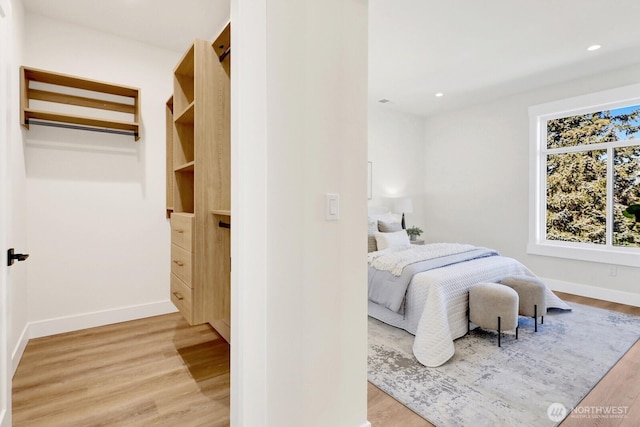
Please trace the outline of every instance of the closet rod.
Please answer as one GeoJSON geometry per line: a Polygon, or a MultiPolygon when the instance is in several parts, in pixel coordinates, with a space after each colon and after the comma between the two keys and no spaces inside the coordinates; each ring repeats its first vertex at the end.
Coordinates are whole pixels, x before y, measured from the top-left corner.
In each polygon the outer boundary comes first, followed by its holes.
{"type": "Polygon", "coordinates": [[[77,130],[84,130],[104,133],[108,133],[138,137],[138,132],[122,130],[118,130],[105,128],[99,128],[87,126],[75,125],[53,122],[49,122],[30,119],[26,119],[25,122],[29,124],[61,128],[77,130]]]}
{"type": "Polygon", "coordinates": [[[231,227],[232,226],[228,223],[222,222],[224,221],[219,221],[218,226],[223,228],[227,228],[230,229],[231,227]]]}
{"type": "Polygon", "coordinates": [[[219,62],[223,62],[226,57],[231,53],[231,48],[229,47],[223,54],[219,56],[219,62]]]}

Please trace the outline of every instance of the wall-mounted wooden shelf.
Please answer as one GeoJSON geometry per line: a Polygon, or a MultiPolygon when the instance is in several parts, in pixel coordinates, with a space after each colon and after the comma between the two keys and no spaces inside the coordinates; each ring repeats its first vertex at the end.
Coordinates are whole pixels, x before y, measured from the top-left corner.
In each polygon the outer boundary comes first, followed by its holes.
{"type": "Polygon", "coordinates": [[[22,66],[21,71],[21,125],[28,129],[30,124],[34,124],[130,135],[134,136],[135,141],[140,140],[140,89],[91,80],[63,74],[22,66]],[[105,111],[109,111],[131,115],[132,121],[119,120],[81,115],[59,111],[59,104],[105,111]],[[30,108],[31,100],[42,101],[48,106],[53,106],[55,110],[47,110],[40,108],[30,108]],[[31,82],[46,84],[46,88],[33,88],[31,82]],[[106,95],[113,99],[101,99],[106,95]]]}

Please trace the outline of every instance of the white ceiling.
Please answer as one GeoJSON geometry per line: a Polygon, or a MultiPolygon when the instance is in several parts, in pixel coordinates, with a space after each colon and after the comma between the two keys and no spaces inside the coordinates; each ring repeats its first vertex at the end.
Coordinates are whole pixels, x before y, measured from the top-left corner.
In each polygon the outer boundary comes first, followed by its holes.
{"type": "Polygon", "coordinates": [[[390,99],[389,107],[424,115],[480,103],[508,95],[640,62],[640,0],[483,0],[436,1],[432,0],[369,0],[370,56],[369,79],[371,100],[390,99]],[[600,43],[602,49],[588,53],[587,46],[600,43]],[[445,95],[441,98],[434,97],[437,91],[445,95]]]}
{"type": "Polygon", "coordinates": [[[230,10],[230,0],[53,0],[22,0],[27,12],[47,16],[59,20],[146,43],[178,52],[184,52],[195,38],[211,40],[221,31],[229,20],[230,10]]]}
{"type": "MultiPolygon", "coordinates": [[[[481,103],[504,96],[640,62],[640,0],[543,0],[529,1],[503,0],[470,0],[448,1],[422,0],[369,0],[369,69],[370,100],[389,99],[388,108],[424,115],[481,103]],[[586,48],[593,44],[603,45],[599,51],[588,52],[586,48]],[[445,94],[440,99],[434,96],[437,91],[445,94]]],[[[180,52],[195,38],[212,39],[229,19],[229,0],[22,0],[28,11],[180,52]]]]}

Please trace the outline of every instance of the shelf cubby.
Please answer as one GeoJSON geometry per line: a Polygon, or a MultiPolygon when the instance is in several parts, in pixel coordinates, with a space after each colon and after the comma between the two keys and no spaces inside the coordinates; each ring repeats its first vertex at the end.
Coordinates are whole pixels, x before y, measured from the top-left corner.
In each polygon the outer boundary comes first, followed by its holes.
{"type": "Polygon", "coordinates": [[[194,137],[194,127],[192,124],[188,124],[175,122],[174,127],[174,138],[173,145],[174,155],[173,164],[181,164],[190,162],[195,160],[194,137]]]}
{"type": "Polygon", "coordinates": [[[188,106],[194,102],[195,88],[195,43],[185,54],[174,71],[174,98],[175,112],[183,112],[188,106]]]}
{"type": "Polygon", "coordinates": [[[194,213],[194,172],[192,168],[191,170],[178,171],[174,173],[174,212],[179,212],[194,213]]]}

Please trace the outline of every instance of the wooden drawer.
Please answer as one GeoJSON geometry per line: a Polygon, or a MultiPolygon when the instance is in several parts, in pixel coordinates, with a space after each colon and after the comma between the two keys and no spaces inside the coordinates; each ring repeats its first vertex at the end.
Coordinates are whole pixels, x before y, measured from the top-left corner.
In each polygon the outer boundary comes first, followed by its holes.
{"type": "Polygon", "coordinates": [[[186,286],[192,287],[192,253],[172,243],[171,248],[171,272],[188,285],[186,286]]]}
{"type": "Polygon", "coordinates": [[[192,289],[188,286],[174,274],[171,274],[171,300],[176,307],[190,324],[193,324],[193,316],[192,289]]]}
{"type": "Polygon", "coordinates": [[[194,218],[194,214],[176,213],[171,214],[171,242],[184,249],[190,252],[193,252],[193,238],[192,240],[194,218]]]}

